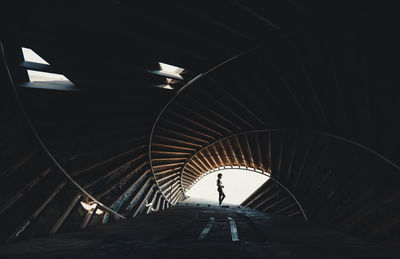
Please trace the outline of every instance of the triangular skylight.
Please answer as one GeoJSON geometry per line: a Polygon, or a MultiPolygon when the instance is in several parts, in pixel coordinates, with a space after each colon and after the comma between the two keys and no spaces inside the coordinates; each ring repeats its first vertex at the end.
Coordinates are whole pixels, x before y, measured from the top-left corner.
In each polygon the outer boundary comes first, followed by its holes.
{"type": "Polygon", "coordinates": [[[52,73],[43,72],[31,70],[27,70],[30,82],[40,82],[59,81],[69,81],[64,75],[52,73]]]}
{"type": "Polygon", "coordinates": [[[162,88],[172,90],[175,89],[169,85],[166,85],[162,88]]]}
{"type": "Polygon", "coordinates": [[[156,85],[156,87],[163,88],[164,89],[173,90],[174,89],[171,85],[167,84],[163,84],[161,85],[156,85]]]}
{"type": "MultiPolygon", "coordinates": [[[[72,84],[68,78],[61,74],[52,73],[39,71],[28,69],[30,68],[28,65],[27,74],[28,72],[29,81],[32,82],[69,82],[72,84]]],[[[25,61],[30,62],[47,65],[51,65],[47,62],[31,49],[22,47],[23,56],[25,61]]]]}
{"type": "Polygon", "coordinates": [[[49,63],[47,62],[32,50],[31,49],[22,47],[22,50],[24,58],[25,61],[32,62],[36,63],[49,65],[49,63]]]}

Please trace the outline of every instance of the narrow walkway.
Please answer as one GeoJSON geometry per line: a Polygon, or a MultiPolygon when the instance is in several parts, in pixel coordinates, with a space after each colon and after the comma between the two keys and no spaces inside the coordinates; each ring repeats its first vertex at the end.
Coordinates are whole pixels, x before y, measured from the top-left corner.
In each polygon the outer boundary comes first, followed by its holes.
{"type": "Polygon", "coordinates": [[[284,217],[270,215],[254,210],[238,206],[221,207],[204,204],[187,204],[182,204],[157,213],[141,216],[133,219],[95,227],[83,232],[64,234],[58,234],[51,237],[25,240],[10,244],[0,246],[0,258],[129,258],[260,258],[396,258],[400,257],[391,255],[386,249],[343,234],[298,222],[284,217]]]}

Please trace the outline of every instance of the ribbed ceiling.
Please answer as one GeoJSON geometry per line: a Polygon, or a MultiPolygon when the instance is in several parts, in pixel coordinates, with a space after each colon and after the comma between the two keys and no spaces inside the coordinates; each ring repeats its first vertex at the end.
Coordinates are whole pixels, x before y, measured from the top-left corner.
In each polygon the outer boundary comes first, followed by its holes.
{"type": "MultiPolygon", "coordinates": [[[[301,5],[291,1],[268,2],[264,5],[240,1],[188,3],[141,4],[125,1],[85,2],[78,6],[67,1],[62,4],[28,4],[25,8],[15,7],[6,23],[16,25],[7,27],[4,43],[7,62],[25,110],[43,141],[68,174],[93,197],[125,217],[131,217],[164,209],[182,200],[186,191],[209,170],[222,167],[239,166],[260,170],[271,175],[271,179],[242,204],[272,213],[305,219],[304,213],[310,222],[326,226],[371,240],[386,243],[397,243],[400,210],[398,205],[399,159],[398,133],[400,126],[394,114],[399,108],[395,70],[390,64],[393,48],[385,8],[366,2],[343,6],[339,3],[323,6],[318,2],[301,5]],[[29,47],[50,63],[51,67],[42,68],[65,75],[81,91],[71,92],[30,88],[20,47],[29,47]],[[155,86],[167,83],[167,77],[154,72],[158,68],[158,61],[184,68],[183,79],[172,82],[173,91],[155,86]]],[[[85,210],[80,204],[93,202],[66,179],[37,142],[16,105],[6,67],[1,64],[1,133],[0,204],[1,240],[35,237],[61,232],[69,232],[118,219],[104,211],[98,214],[85,210]]]]}

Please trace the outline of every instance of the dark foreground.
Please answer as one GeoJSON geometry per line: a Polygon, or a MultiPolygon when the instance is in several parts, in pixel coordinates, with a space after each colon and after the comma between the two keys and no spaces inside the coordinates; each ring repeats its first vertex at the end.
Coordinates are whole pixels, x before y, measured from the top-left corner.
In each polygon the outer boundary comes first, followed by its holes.
{"type": "Polygon", "coordinates": [[[25,240],[10,244],[0,246],[0,258],[172,258],[273,258],[400,258],[400,256],[378,245],[372,244],[347,235],[285,218],[271,215],[241,207],[220,208],[216,206],[189,204],[170,208],[164,211],[106,225],[97,226],[82,232],[55,235],[51,237],[25,240]]]}

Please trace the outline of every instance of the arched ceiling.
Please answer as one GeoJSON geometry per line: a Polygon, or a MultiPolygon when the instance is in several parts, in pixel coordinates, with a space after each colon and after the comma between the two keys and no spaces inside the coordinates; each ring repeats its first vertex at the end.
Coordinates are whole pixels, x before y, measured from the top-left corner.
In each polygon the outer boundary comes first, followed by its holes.
{"type": "MultiPolygon", "coordinates": [[[[42,139],[71,177],[95,198],[126,217],[163,209],[183,199],[186,189],[207,171],[220,166],[246,166],[266,171],[295,196],[312,222],[348,232],[371,240],[390,243],[396,242],[399,210],[396,184],[399,180],[398,161],[399,146],[397,142],[400,125],[393,114],[398,108],[396,80],[390,63],[391,43],[385,7],[371,2],[324,5],[312,1],[302,4],[291,1],[268,2],[264,5],[240,1],[188,3],[139,4],[126,1],[88,1],[77,5],[68,1],[56,4],[51,2],[44,4],[30,3],[10,9],[4,40],[7,62],[25,109],[42,139]],[[23,87],[28,81],[20,46],[30,47],[52,65],[52,69],[67,76],[80,90],[75,92],[47,90],[23,87]],[[153,86],[166,83],[166,77],[156,73],[158,61],[185,68],[182,80],[175,80],[172,91],[153,86]]],[[[70,231],[115,219],[107,213],[97,214],[81,209],[80,202],[91,202],[62,177],[32,136],[15,104],[6,71],[2,64],[2,124],[1,203],[0,212],[3,241],[70,231]]],[[[273,181],[269,181],[243,204],[262,210],[294,217],[301,216],[291,196],[273,181]]]]}
{"type": "MultiPolygon", "coordinates": [[[[380,214],[398,202],[394,200],[385,205],[375,205],[398,191],[391,183],[399,181],[399,167],[384,156],[350,138],[340,136],[342,122],[351,125],[343,116],[335,116],[341,105],[340,100],[336,102],[332,101],[333,96],[322,94],[314,95],[315,91],[303,77],[309,74],[297,75],[297,83],[292,85],[276,69],[277,65],[261,66],[261,60],[268,65],[275,62],[271,55],[265,56],[265,49],[260,48],[207,74],[181,91],[161,114],[156,124],[150,148],[155,178],[165,196],[173,204],[183,200],[185,191],[206,173],[214,168],[237,166],[258,169],[264,172],[268,172],[275,181],[270,181],[245,201],[244,205],[270,212],[308,219],[313,222],[349,232],[377,238],[387,234],[381,227],[389,219],[380,214]],[[308,104],[301,101],[306,96],[311,97],[308,104]],[[374,222],[375,226],[365,226],[369,222],[374,222]],[[268,78],[269,84],[260,78],[268,78]],[[377,180],[376,169],[380,172],[377,180]]],[[[300,63],[293,67],[293,72],[302,71],[300,63]]],[[[344,131],[349,136],[354,129],[349,128],[344,131]]],[[[286,62],[281,59],[276,59],[275,63],[286,62]]],[[[392,210],[393,220],[398,217],[392,210]]]]}

